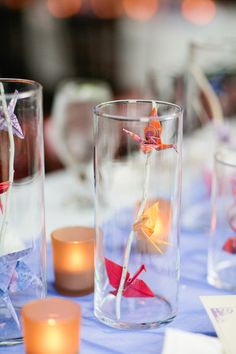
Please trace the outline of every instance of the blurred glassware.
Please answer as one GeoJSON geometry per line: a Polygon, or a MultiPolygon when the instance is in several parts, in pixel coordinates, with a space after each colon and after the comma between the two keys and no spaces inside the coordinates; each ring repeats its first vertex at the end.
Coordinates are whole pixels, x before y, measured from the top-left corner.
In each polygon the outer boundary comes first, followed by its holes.
{"type": "Polygon", "coordinates": [[[26,302],[41,298],[46,297],[45,246],[44,199],[44,163],[42,121],[42,86],[36,82],[22,79],[1,79],[0,88],[0,137],[1,141],[0,158],[0,267],[0,300],[1,304],[0,317],[0,346],[12,345],[22,342],[21,309],[26,302]]]}
{"type": "Polygon", "coordinates": [[[147,98],[151,98],[156,99],[167,102],[172,102],[181,106],[183,105],[184,101],[184,77],[182,73],[178,72],[174,72],[170,73],[169,69],[165,69],[161,68],[156,70],[149,70],[147,73],[142,95],[142,97],[147,98]]]}
{"type": "Polygon", "coordinates": [[[225,147],[215,154],[214,173],[212,195],[212,206],[211,229],[208,257],[208,279],[209,283],[216,287],[228,289],[232,290],[236,290],[236,150],[229,147],[225,147]]]}
{"type": "Polygon", "coordinates": [[[182,108],[174,104],[148,100],[136,100],[132,99],[104,103],[95,107],[94,112],[95,144],[94,165],[95,173],[95,194],[96,224],[95,299],[94,306],[95,316],[104,323],[115,328],[132,329],[154,328],[169,323],[176,315],[177,308],[179,273],[179,221],[181,186],[182,108]],[[121,140],[123,144],[123,155],[120,150],[121,140]],[[145,269],[145,274],[141,273],[145,269]]]}
{"type": "MultiPolygon", "coordinates": [[[[98,103],[112,99],[112,92],[108,83],[99,80],[81,79],[72,79],[61,83],[56,91],[52,111],[54,129],[55,147],[59,157],[66,168],[72,171],[76,177],[77,193],[73,197],[74,202],[89,206],[93,201],[93,173],[92,162],[94,141],[93,136],[92,108],[98,103]]],[[[72,198],[68,197],[68,201],[71,202],[72,198]]]]}
{"type": "Polygon", "coordinates": [[[186,108],[184,124],[185,137],[183,147],[183,210],[183,226],[188,227],[209,230],[210,226],[210,199],[211,181],[213,165],[213,158],[216,151],[219,147],[232,140],[236,126],[233,118],[236,117],[236,106],[235,102],[236,92],[236,38],[219,39],[219,40],[200,42],[192,42],[189,47],[188,68],[186,79],[186,108]]]}
{"type": "Polygon", "coordinates": [[[188,64],[188,68],[186,84],[186,117],[185,128],[186,132],[190,132],[196,128],[212,120],[220,122],[225,118],[231,118],[236,116],[236,38],[223,38],[217,40],[192,42],[189,47],[188,64]]]}

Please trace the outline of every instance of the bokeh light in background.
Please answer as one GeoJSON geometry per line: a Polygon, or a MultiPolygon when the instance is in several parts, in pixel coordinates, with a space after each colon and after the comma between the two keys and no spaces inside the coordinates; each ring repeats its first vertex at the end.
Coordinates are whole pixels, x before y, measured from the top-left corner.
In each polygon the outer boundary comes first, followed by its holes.
{"type": "Polygon", "coordinates": [[[32,3],[33,0],[3,0],[3,4],[9,8],[13,10],[19,10],[23,8],[31,3],[32,3]]]}
{"type": "Polygon", "coordinates": [[[184,0],[181,7],[183,16],[189,21],[195,24],[200,25],[206,25],[210,23],[214,18],[216,14],[216,5],[214,1],[212,0],[184,0]]]}
{"type": "Polygon", "coordinates": [[[81,7],[81,0],[47,0],[47,6],[50,13],[54,16],[58,18],[66,18],[77,14],[79,11],[81,7]]]}
{"type": "Polygon", "coordinates": [[[103,19],[110,19],[118,17],[123,13],[122,1],[120,0],[91,0],[91,2],[92,10],[97,17],[103,19]]]}
{"type": "Polygon", "coordinates": [[[155,15],[158,10],[159,6],[159,1],[157,0],[123,0],[123,4],[126,15],[132,19],[143,21],[146,21],[150,19],[155,15]]]}

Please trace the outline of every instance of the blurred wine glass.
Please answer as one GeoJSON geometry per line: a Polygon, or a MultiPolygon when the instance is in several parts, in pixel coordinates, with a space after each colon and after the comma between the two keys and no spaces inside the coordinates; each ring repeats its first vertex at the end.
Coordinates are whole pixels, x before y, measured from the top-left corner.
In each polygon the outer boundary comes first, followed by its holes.
{"type": "Polygon", "coordinates": [[[92,108],[98,103],[112,99],[112,92],[108,83],[99,80],[79,79],[73,79],[61,83],[56,91],[52,111],[55,142],[55,147],[58,155],[65,167],[72,172],[75,179],[75,186],[73,196],[69,196],[67,202],[78,204],[84,206],[91,206],[93,202],[93,170],[92,166],[94,141],[93,136],[93,115],[92,108]]]}
{"type": "Polygon", "coordinates": [[[195,41],[190,44],[188,54],[188,67],[186,78],[186,109],[184,129],[185,135],[184,143],[183,170],[183,186],[187,193],[185,212],[183,212],[183,223],[186,227],[209,230],[210,224],[210,206],[211,184],[213,161],[213,157],[216,151],[226,144],[234,140],[236,108],[236,38],[222,38],[217,40],[195,41]]]}
{"type": "Polygon", "coordinates": [[[204,125],[210,121],[221,121],[227,119],[231,119],[236,116],[236,38],[222,38],[217,40],[197,41],[190,43],[188,54],[188,67],[186,85],[186,102],[187,132],[191,131],[202,125],[204,125]]]}

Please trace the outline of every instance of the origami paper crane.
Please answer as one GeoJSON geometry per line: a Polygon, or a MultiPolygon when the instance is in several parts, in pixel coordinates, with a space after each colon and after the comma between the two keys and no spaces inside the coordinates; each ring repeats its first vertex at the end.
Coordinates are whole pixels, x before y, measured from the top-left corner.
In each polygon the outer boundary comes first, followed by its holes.
{"type": "Polygon", "coordinates": [[[236,237],[232,237],[228,238],[226,242],[225,242],[223,246],[223,250],[228,253],[235,254],[236,254],[236,237]]]}
{"type": "MultiPolygon", "coordinates": [[[[137,278],[141,274],[141,272],[146,271],[145,265],[142,264],[135,274],[131,277],[129,272],[127,272],[126,278],[122,295],[125,297],[155,297],[155,295],[145,282],[137,278]]],[[[120,282],[122,271],[122,266],[121,266],[106,258],[105,259],[105,264],[108,277],[110,285],[116,290],[109,292],[115,296],[116,296],[120,282]]]]}
{"type": "MultiPolygon", "coordinates": [[[[8,190],[9,186],[9,181],[5,181],[7,182],[1,182],[0,185],[0,195],[3,194],[8,190]]],[[[0,209],[3,214],[3,205],[0,197],[0,209]]]]}
{"type": "MultiPolygon", "coordinates": [[[[167,232],[169,226],[165,224],[166,230],[161,230],[162,227],[160,217],[159,202],[155,202],[157,203],[152,204],[149,208],[145,209],[143,213],[140,218],[133,226],[134,231],[141,231],[142,235],[144,235],[149,242],[156,248],[158,252],[163,253],[161,246],[166,245],[170,246],[171,244],[172,243],[166,241],[163,236],[168,237],[168,233],[165,235],[161,235],[161,231],[167,232]]],[[[168,217],[169,216],[166,216],[166,220],[162,220],[167,224],[169,222],[168,217]]]]}
{"type": "MultiPolygon", "coordinates": [[[[229,207],[228,212],[228,222],[230,227],[235,234],[236,232],[236,217],[235,213],[236,201],[236,180],[234,179],[232,179],[232,192],[234,199],[234,200],[233,204],[229,207]]],[[[227,253],[236,254],[236,236],[232,236],[228,238],[224,244],[222,249],[227,253]]]]}
{"type": "Polygon", "coordinates": [[[162,131],[162,127],[159,120],[158,119],[154,119],[152,118],[157,117],[157,110],[155,106],[152,110],[151,115],[152,119],[150,119],[146,126],[144,130],[144,138],[142,138],[138,135],[128,130],[123,128],[123,131],[127,134],[134,140],[140,144],[140,148],[144,153],[148,153],[152,151],[152,150],[156,150],[158,151],[173,148],[177,151],[177,148],[175,144],[166,144],[162,143],[162,137],[161,139],[162,131]]]}
{"type": "Polygon", "coordinates": [[[0,267],[1,271],[0,280],[0,297],[1,299],[5,304],[16,323],[19,328],[20,324],[15,310],[11,300],[9,296],[9,292],[8,292],[12,277],[14,276],[15,269],[18,262],[28,254],[29,250],[30,249],[27,249],[22,251],[13,253],[0,257],[0,267]]]}
{"type": "Polygon", "coordinates": [[[31,253],[32,249],[28,247],[27,249],[9,254],[4,256],[0,257],[0,267],[1,271],[0,276],[0,299],[4,302],[12,317],[16,323],[19,328],[20,326],[19,320],[14,307],[11,300],[10,295],[11,292],[17,292],[24,291],[25,289],[30,287],[32,289],[42,287],[42,283],[40,279],[30,269],[26,264],[23,259],[31,253]]]}
{"type": "MultiPolygon", "coordinates": [[[[24,139],[24,136],[21,128],[17,118],[15,114],[14,113],[15,108],[18,96],[18,91],[15,91],[14,96],[11,100],[8,106],[8,110],[12,125],[13,133],[13,134],[22,139],[24,139]]],[[[0,107],[0,130],[8,131],[7,121],[6,120],[4,112],[2,107],[0,107]]]]}

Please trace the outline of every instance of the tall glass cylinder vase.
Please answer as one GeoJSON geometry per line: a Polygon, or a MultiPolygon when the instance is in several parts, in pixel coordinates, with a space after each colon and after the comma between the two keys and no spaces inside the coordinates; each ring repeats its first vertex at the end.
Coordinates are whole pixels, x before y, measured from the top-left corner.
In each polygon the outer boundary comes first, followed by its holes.
{"type": "Polygon", "coordinates": [[[179,233],[181,178],[182,116],[182,109],[178,106],[168,103],[145,100],[128,100],[108,102],[97,106],[94,111],[95,135],[95,184],[96,230],[95,283],[95,316],[101,321],[110,326],[123,329],[156,327],[169,322],[176,316],[177,308],[179,273],[179,233]]]}
{"type": "Polygon", "coordinates": [[[214,173],[212,193],[212,217],[210,239],[208,253],[208,280],[210,284],[216,287],[236,291],[236,153],[236,149],[227,145],[215,154],[214,173]]]}
{"type": "Polygon", "coordinates": [[[29,80],[11,79],[0,79],[0,211],[0,335],[0,345],[8,345],[17,343],[22,340],[21,318],[20,313],[22,306],[27,302],[31,300],[44,297],[46,293],[45,268],[45,246],[43,186],[44,176],[43,136],[42,123],[42,87],[37,83],[29,80]]]}

